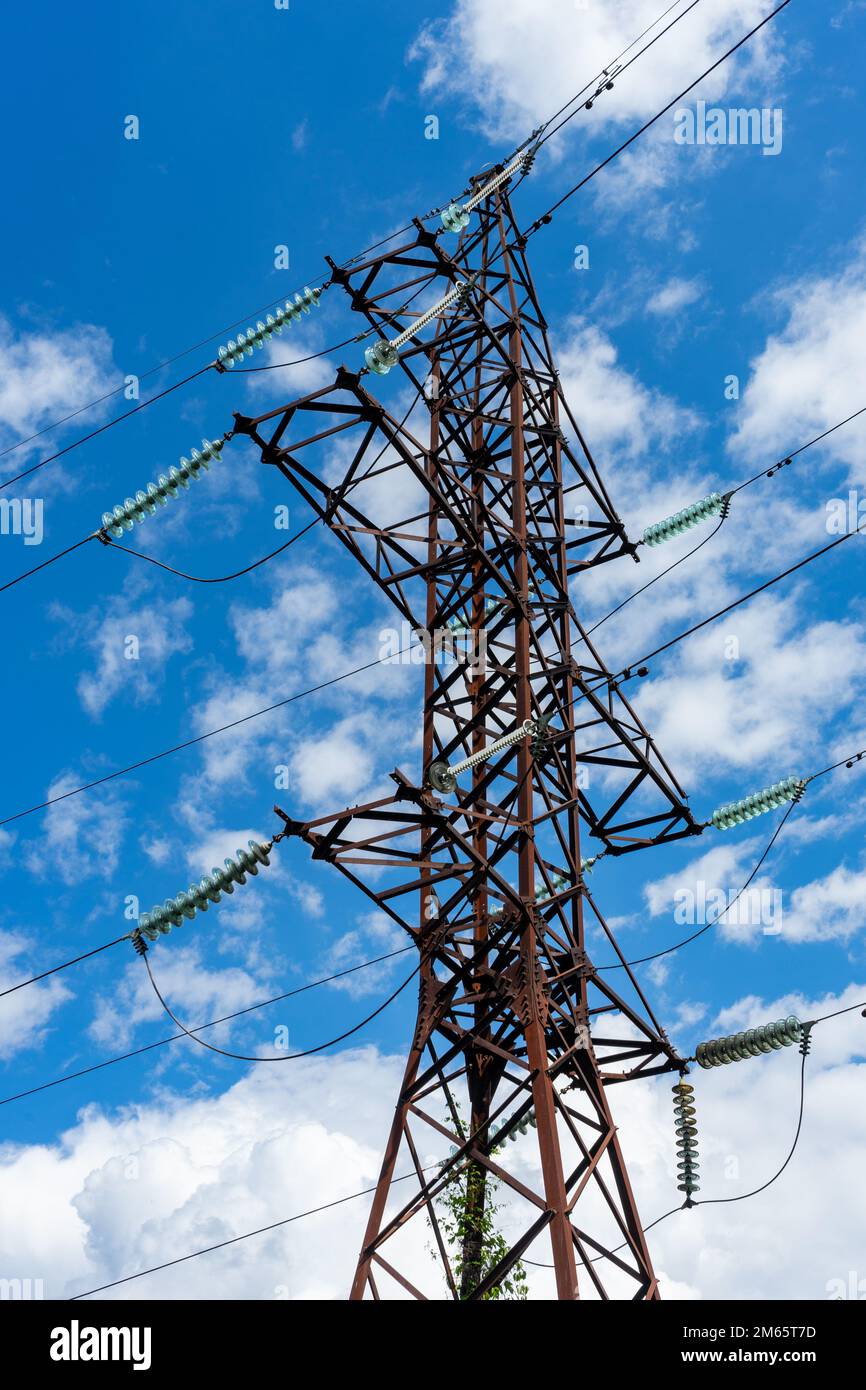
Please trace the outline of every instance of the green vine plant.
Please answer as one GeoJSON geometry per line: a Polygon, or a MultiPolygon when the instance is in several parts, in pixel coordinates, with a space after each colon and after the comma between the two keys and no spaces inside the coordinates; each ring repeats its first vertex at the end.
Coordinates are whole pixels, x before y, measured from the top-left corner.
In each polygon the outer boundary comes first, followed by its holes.
{"type": "MultiPolygon", "coordinates": [[[[472,1161],[463,1166],[459,1166],[435,1200],[437,1220],[449,1257],[460,1300],[470,1300],[478,1287],[506,1254],[509,1248],[508,1242],[497,1226],[497,1216],[505,1204],[495,1200],[501,1181],[480,1164],[472,1161]]],[[[527,1274],[523,1263],[517,1260],[499,1284],[492,1286],[481,1295],[481,1300],[525,1301],[528,1296],[527,1274]]],[[[440,1254],[427,1243],[432,1258],[438,1260],[440,1254]]],[[[491,1155],[498,1153],[500,1149],[493,1149],[491,1155]]]]}

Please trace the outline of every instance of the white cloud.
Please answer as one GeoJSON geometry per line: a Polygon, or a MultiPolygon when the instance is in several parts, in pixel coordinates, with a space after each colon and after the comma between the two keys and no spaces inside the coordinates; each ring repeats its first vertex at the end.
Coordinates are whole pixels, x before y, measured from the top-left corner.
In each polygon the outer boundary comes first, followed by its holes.
{"type": "Polygon", "coordinates": [[[866,926],[866,868],[850,869],[840,863],[830,873],[794,890],[784,914],[782,936],[789,941],[812,941],[847,940],[866,926]]]}
{"type": "MultiPolygon", "coordinates": [[[[636,694],[636,707],[672,764],[689,778],[700,771],[703,777],[723,769],[748,770],[751,779],[762,766],[780,776],[810,774],[824,754],[825,730],[838,722],[845,711],[857,710],[866,674],[866,642],[857,624],[843,621],[808,621],[802,603],[763,596],[704,632],[696,634],[678,648],[676,664],[662,679],[645,679],[636,694]],[[727,657],[731,639],[739,644],[735,660],[727,657]],[[779,765],[780,750],[784,750],[784,766],[779,765]]],[[[857,739],[856,721],[846,735],[854,743],[857,739]]]]}
{"type": "MultiPolygon", "coordinates": [[[[457,0],[445,18],[425,25],[409,53],[423,64],[422,90],[432,95],[462,97],[478,109],[483,128],[493,138],[503,140],[522,138],[596,75],[659,16],[657,0],[621,0],[616,6],[594,3],[579,7],[556,0],[457,0]]],[[[731,5],[700,5],[652,48],[649,57],[636,62],[588,112],[581,109],[568,131],[603,132],[613,125],[638,124],[661,108],[689,81],[694,79],[767,12],[760,0],[736,0],[731,5]]],[[[752,89],[763,92],[763,81],[777,71],[782,29],[771,25],[757,35],[744,52],[718,69],[696,94],[716,101],[750,73],[752,89]]]]}
{"type": "Polygon", "coordinates": [[[268,605],[253,607],[238,603],[230,608],[230,621],[239,653],[253,670],[265,670],[271,676],[290,678],[298,685],[310,682],[301,678],[319,676],[315,659],[318,640],[336,627],[340,613],[338,593],[333,581],[304,566],[293,571],[290,579],[281,585],[268,605]]]}
{"type": "MultiPolygon", "coordinates": [[[[252,719],[247,718],[271,704],[281,696],[249,683],[244,684],[219,681],[212,694],[199,699],[194,714],[196,734],[204,734],[221,728],[227,731],[206,740],[201,747],[206,780],[214,786],[236,789],[243,783],[250,760],[259,747],[262,739],[274,731],[270,720],[279,719],[278,714],[252,719]],[[235,728],[227,728],[238,720],[248,720],[235,728]]],[[[203,790],[200,778],[194,778],[191,791],[195,804],[188,807],[189,819],[198,819],[199,801],[203,790]]]]}
{"type": "Polygon", "coordinates": [[[322,731],[298,743],[294,754],[292,768],[292,785],[306,804],[341,803],[355,795],[370,782],[374,768],[373,753],[368,741],[378,732],[374,716],[354,715],[342,720],[326,732],[322,731]]]}
{"type": "Polygon", "coordinates": [[[747,865],[754,862],[759,846],[758,838],[723,839],[713,830],[706,830],[705,835],[712,838],[706,850],[687,864],[659,879],[647,881],[643,888],[643,894],[651,915],[655,917],[673,912],[677,896],[684,888],[693,889],[700,883],[725,890],[736,889],[747,875],[747,865]]]}
{"type": "Polygon", "coordinates": [[[649,313],[660,316],[665,316],[677,314],[698,300],[702,293],[702,285],[699,279],[686,280],[678,277],[674,277],[658,289],[647,302],[647,309],[649,313]]]}
{"type": "MultiPolygon", "coordinates": [[[[8,320],[0,316],[0,346],[4,367],[0,385],[0,446],[37,431],[63,415],[119,386],[118,375],[112,361],[112,340],[103,328],[87,324],[56,332],[43,329],[16,334],[8,320]]],[[[5,471],[16,472],[21,454],[4,459],[5,471]]]]}
{"type": "MultiPolygon", "coordinates": [[[[46,1297],[59,1297],[303,1211],[365,1188],[375,1181],[382,1144],[399,1083],[399,1063],[368,1049],[329,1059],[306,1059],[250,1071],[220,1096],[194,1099],[170,1095],[108,1115],[92,1105],[54,1145],[5,1146],[2,1161],[6,1183],[0,1195],[4,1240],[4,1270],[21,1270],[45,1279],[46,1297]]],[[[366,1217],[363,1199],[115,1291],[115,1297],[344,1298],[366,1217]]],[[[422,1250],[418,1260],[419,1275],[430,1257],[422,1250]]]]}
{"type": "Polygon", "coordinates": [[[334,368],[327,358],[318,356],[323,347],[321,331],[318,324],[314,330],[306,326],[301,331],[293,333],[290,327],[280,337],[274,336],[248,365],[257,367],[268,366],[270,370],[252,373],[243,378],[252,394],[273,397],[275,391],[291,398],[308,394],[327,386],[334,380],[334,368]]]}
{"type": "MultiPolygon", "coordinates": [[[[75,885],[85,878],[95,876],[107,879],[116,871],[126,825],[123,803],[111,787],[92,790],[60,801],[46,809],[41,833],[38,840],[26,844],[24,862],[31,873],[40,878],[50,873],[67,885],[75,885]]],[[[62,796],[87,781],[72,769],[60,774],[46,789],[46,800],[62,796]]]]}
{"type": "MultiPolygon", "coordinates": [[[[163,1089],[158,1098],[107,1113],[91,1105],[54,1144],[4,1146],[0,1189],[5,1268],[45,1278],[47,1297],[62,1297],[300,1213],[370,1186],[375,1179],[398,1088],[403,1059],[381,1056],[373,1047],[249,1071],[223,1094],[190,1098],[163,1089]]],[[[863,1022],[857,1010],[816,1029],[807,1074],[806,1117],[796,1156],[779,1182],[748,1202],[681,1211],[654,1229],[649,1240],[665,1297],[711,1299],[826,1298],[835,1279],[846,1277],[866,1239],[866,1210],[857,1197],[866,1119],[861,1103],[866,1045],[863,1022]]],[[[369,1205],[365,1197],[114,1290],[108,1298],[345,1298],[369,1205]]],[[[761,1185],[781,1166],[797,1124],[799,1060],[796,1048],[694,1077],[701,1151],[701,1199],[736,1195],[761,1185]]],[[[642,1218],[647,1222],[678,1204],[669,1077],[613,1088],[611,1102],[642,1218]]],[[[794,1012],[805,1020],[865,998],[862,982],[833,998],[742,999],[714,1019],[710,1033],[728,1032],[794,1012]]],[[[402,1249],[401,1266],[433,1298],[445,1296],[426,1247],[430,1234],[422,1220],[402,1249]]],[[[505,1161],[515,1174],[538,1181],[534,1143],[528,1138],[508,1147],[505,1161]]],[[[433,1133],[419,1126],[421,1163],[436,1161],[443,1149],[433,1133]]],[[[550,1296],[548,1272],[530,1269],[533,1296],[550,1296]]],[[[513,1203],[506,1202],[502,1223],[512,1231],[519,1217],[513,1203]]],[[[530,1256],[549,1260],[549,1243],[542,1235],[530,1256]]],[[[588,1194],[580,1209],[584,1226],[596,1221],[588,1194]]],[[[694,1028],[694,1009],[684,1009],[683,1027],[694,1028]]],[[[583,1294],[593,1297],[585,1272],[579,1272],[583,1294]]]]}
{"type": "MultiPolygon", "coordinates": [[[[742,395],[738,427],[729,444],[736,457],[772,461],[786,450],[813,438],[859,409],[866,399],[866,365],[861,348],[866,330],[866,239],[861,239],[849,252],[838,273],[804,275],[779,289],[770,300],[771,306],[785,317],[784,325],[770,337],[750,365],[750,375],[742,395]]],[[[840,430],[809,456],[811,463],[828,455],[847,464],[856,480],[862,480],[862,463],[866,438],[866,415],[840,430]]]]}
{"type": "MultiPolygon", "coordinates": [[[[597,327],[575,319],[557,355],[566,400],[594,452],[601,456],[605,452],[625,453],[639,458],[651,449],[682,439],[698,427],[698,417],[661,392],[646,387],[620,364],[615,346],[597,327]]],[[[606,469],[606,481],[610,482],[610,471],[606,469]]]]}
{"type": "Polygon", "coordinates": [[[154,865],[161,867],[169,862],[174,852],[174,846],[170,839],[163,837],[157,837],[149,842],[141,842],[141,846],[144,852],[154,865]]]}
{"type": "MultiPolygon", "coordinates": [[[[718,933],[729,940],[751,944],[769,927],[771,935],[793,943],[848,941],[866,926],[866,866],[851,868],[840,862],[827,873],[792,889],[780,889],[772,863],[755,877],[744,892],[743,887],[766,843],[766,837],[756,834],[719,840],[712,831],[713,838],[706,852],[671,873],[645,884],[643,892],[651,917],[668,916],[683,929],[718,921],[718,933]]],[[[792,832],[798,821],[791,821],[792,832]]]]}
{"type": "MultiPolygon", "coordinates": [[[[337,973],[382,955],[399,950],[408,944],[408,937],[386,914],[375,911],[363,914],[356,919],[356,926],[333,942],[325,957],[323,971],[330,973],[337,973]]],[[[344,991],[353,999],[383,994],[385,986],[391,982],[396,972],[402,968],[404,976],[409,972],[405,962],[412,958],[408,956],[385,961],[333,982],[332,988],[344,991]]]]}
{"type": "Polygon", "coordinates": [[[192,601],[184,597],[157,604],[152,599],[116,596],[105,605],[77,615],[57,602],[50,607],[51,616],[63,626],[62,642],[75,645],[77,651],[88,650],[96,656],[96,669],[82,672],[78,679],[77,690],[83,707],[91,717],[98,720],[112,701],[121,695],[136,704],[152,702],[159,692],[166,667],[172,657],[191,651],[192,641],[185,628],[193,613],[192,601]]]}
{"type": "MultiPolygon", "coordinates": [[[[6,1061],[23,1049],[38,1047],[45,1037],[52,1014],[73,995],[60,978],[55,977],[6,995],[0,1009],[0,1053],[6,1061]]],[[[32,965],[36,958],[33,940],[20,933],[3,930],[0,934],[0,991],[7,990],[39,970],[32,965]]]]}

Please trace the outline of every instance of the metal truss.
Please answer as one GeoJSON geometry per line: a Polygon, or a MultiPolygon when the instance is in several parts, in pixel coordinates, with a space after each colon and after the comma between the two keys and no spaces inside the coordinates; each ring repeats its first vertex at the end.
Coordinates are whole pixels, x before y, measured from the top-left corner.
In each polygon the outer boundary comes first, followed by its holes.
{"type": "Polygon", "coordinates": [[[472,1300],[492,1296],[527,1251],[550,1250],[558,1298],[577,1298],[579,1281],[598,1296],[655,1299],[658,1289],[607,1099],[611,1084],[683,1068],[587,889],[580,852],[581,826],[602,852],[614,857],[699,832],[683,791],[578,619],[572,600],[584,571],[635,554],[564,394],[505,187],[487,197],[451,257],[419,222],[405,244],[333,273],[358,312],[384,336],[402,330],[461,280],[470,288],[424,341],[411,340],[399,362],[413,399],[401,419],[366,390],[365,373],[341,369],[332,385],[256,418],[236,415],[236,432],[247,434],[325,523],[425,645],[422,768],[415,779],[396,769],[393,795],[306,823],[281,813],[289,830],[336,867],[411,936],[419,951],[419,1013],[351,1296],[428,1295],[410,1275],[410,1229],[427,1221],[442,1275],[432,1294],[472,1300]],[[430,764],[469,758],[528,720],[531,733],[471,768],[450,793],[436,793],[429,784],[430,764]],[[482,1236],[492,1176],[509,1192],[509,1239],[491,1269],[482,1236]],[[467,1215],[456,1251],[442,1227],[441,1196],[457,1180],[465,1183],[467,1215]],[[622,965],[618,990],[594,968],[586,947],[586,927],[612,945],[622,965]],[[507,1151],[522,1155],[518,1171],[502,1155],[503,1143],[529,1116],[534,1123],[538,1173],[524,1162],[532,1131],[507,1151]],[[392,1183],[399,1160],[410,1164],[413,1191],[399,1206],[392,1183]]]}

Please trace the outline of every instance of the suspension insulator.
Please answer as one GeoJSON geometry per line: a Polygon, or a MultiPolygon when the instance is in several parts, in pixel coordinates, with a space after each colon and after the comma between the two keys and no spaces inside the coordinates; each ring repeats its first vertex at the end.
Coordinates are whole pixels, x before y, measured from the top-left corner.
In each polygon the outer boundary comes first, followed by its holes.
{"type": "Polygon", "coordinates": [[[470,222],[470,214],[457,203],[452,203],[440,213],[442,226],[449,232],[458,233],[464,229],[470,222]]]}
{"type": "Polygon", "coordinates": [[[274,334],[281,334],[284,326],[290,325],[313,308],[318,307],[322,289],[305,287],[302,294],[296,294],[293,301],[288,299],[284,306],[267,315],[264,324],[260,319],[256,325],[238,334],[236,340],[231,340],[218,350],[217,364],[230,369],[245,356],[252,356],[255,349],[261,349],[274,334]]]}
{"type": "Polygon", "coordinates": [[[386,375],[400,360],[399,352],[392,345],[389,341],[383,339],[378,341],[366,350],[365,359],[369,369],[378,375],[386,375]]]}
{"type": "Polygon", "coordinates": [[[537,1128],[537,1119],[533,1106],[519,1123],[506,1122],[490,1136],[491,1148],[507,1139],[514,1142],[521,1136],[525,1135],[530,1128],[537,1128]]]}
{"type": "Polygon", "coordinates": [[[772,1052],[797,1043],[801,1038],[803,1026],[795,1015],[790,1017],[699,1044],[696,1050],[695,1059],[702,1068],[708,1069],[772,1052]]]}
{"type": "Polygon", "coordinates": [[[804,780],[791,776],[769,787],[733,803],[724,804],[712,813],[711,822],[714,827],[720,830],[725,830],[777,808],[790,801],[799,802],[807,786],[804,780]]]}
{"type": "Polygon", "coordinates": [[[125,531],[131,531],[136,523],[140,523],[155,512],[157,505],[165,506],[170,497],[176,497],[180,488],[188,489],[190,481],[199,478],[203,471],[209,470],[211,462],[219,461],[225,440],[202,441],[202,450],[192,449],[190,459],[181,458],[179,467],[170,467],[167,475],[160,475],[156,484],[149,483],[146,491],[139,490],[133,498],[127,498],[123,504],[115,507],[113,512],[104,512],[102,518],[102,530],[119,539],[125,531]]]}
{"type": "Polygon", "coordinates": [[[722,494],[715,492],[698,502],[665,519],[646,528],[642,536],[643,543],[649,546],[659,545],[676,537],[714,515],[720,514],[728,501],[722,494]]]}
{"type": "MultiPolygon", "coordinates": [[[[535,898],[536,903],[547,901],[550,897],[555,896],[571,886],[571,880],[566,876],[559,874],[554,874],[552,878],[552,892],[542,885],[538,888],[535,898]]],[[[583,858],[580,863],[580,873],[583,878],[588,876],[601,855],[597,855],[590,858],[583,858]]]]}
{"type": "Polygon", "coordinates": [[[138,930],[152,942],[181,924],[184,918],[193,919],[196,913],[206,911],[210,902],[219,903],[222,893],[233,894],[235,884],[245,885],[247,874],[257,875],[260,865],[268,866],[272,842],[260,843],[250,840],[248,850],[237,849],[235,859],[227,858],[223,869],[214,868],[211,875],[202,877],[199,883],[191,885],[189,890],[139,916],[138,930]]]}
{"type": "Polygon", "coordinates": [[[527,1114],[518,1124],[511,1129],[508,1135],[509,1140],[513,1142],[517,1140],[518,1137],[526,1134],[530,1128],[537,1128],[537,1120],[535,1112],[533,1107],[527,1114]]]}
{"type": "Polygon", "coordinates": [[[545,885],[538,886],[534,902],[539,903],[546,901],[553,896],[557,896],[561,891],[569,886],[570,881],[566,876],[559,874],[554,874],[551,881],[552,885],[552,889],[548,889],[545,885]]]}
{"type": "Polygon", "coordinates": [[[700,1189],[697,1179],[699,1174],[696,1111],[693,1098],[694,1087],[681,1079],[672,1089],[677,1141],[678,1173],[678,1189],[686,1194],[687,1198],[700,1189]]]}
{"type": "MultiPolygon", "coordinates": [[[[472,630],[470,620],[460,615],[456,615],[448,620],[447,625],[454,635],[461,636],[470,634],[472,630]]],[[[489,618],[501,605],[502,601],[498,599],[488,598],[485,600],[484,611],[485,619],[489,618]]]]}

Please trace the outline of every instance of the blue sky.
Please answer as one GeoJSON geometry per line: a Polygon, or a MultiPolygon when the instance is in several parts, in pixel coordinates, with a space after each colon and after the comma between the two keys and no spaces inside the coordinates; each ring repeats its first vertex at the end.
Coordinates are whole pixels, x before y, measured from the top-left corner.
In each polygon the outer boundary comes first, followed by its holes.
{"type": "MultiPolygon", "coordinates": [[[[341,260],[462,189],[468,175],[504,155],[657,15],[657,0],[610,6],[461,0],[432,15],[424,6],[214,4],[125,9],[98,3],[82,15],[54,2],[3,19],[3,47],[14,57],[1,96],[8,203],[0,234],[0,448],[324,274],[326,252],[341,260]],[[123,138],[128,115],[140,118],[139,139],[123,138]]],[[[565,207],[532,242],[532,264],[568,395],[630,533],[707,493],[744,479],[865,404],[864,94],[857,78],[866,6],[793,2],[762,38],[686,101],[782,110],[782,150],[676,145],[672,114],[565,207]],[[574,268],[576,246],[589,247],[589,269],[574,268]]],[[[7,1216],[2,1273],[44,1275],[56,1296],[149,1263],[153,1248],[193,1249],[214,1223],[234,1232],[367,1182],[374,1173],[414,1012],[411,988],[361,1036],[365,1045],[273,1079],[180,1043],[0,1108],[7,1216]],[[161,1197],[116,1176],[130,1153],[166,1166],[161,1197]],[[52,1218],[35,1236],[33,1218],[44,1183],[54,1187],[52,1218]],[[256,1146],[273,1142],[281,1156],[276,1181],[256,1146]]],[[[286,556],[229,585],[195,585],[93,544],[3,595],[6,717],[2,817],[376,657],[389,612],[329,536],[316,530],[286,556]]],[[[420,728],[417,674],[390,666],[0,830],[0,983],[7,985],[122,933],[130,894],[147,910],[274,825],[272,802],[309,817],[383,793],[391,767],[417,772],[420,728]]],[[[666,656],[637,694],[638,707],[703,818],[717,805],[793,773],[805,776],[864,744],[863,542],[858,539],[666,656]]],[[[679,1046],[826,1000],[866,998],[863,770],[841,771],[810,790],[758,882],[782,901],[781,933],[729,924],[641,977],[679,1046]]],[[[402,944],[336,874],[288,842],[257,881],[153,949],[154,970],[183,1019],[227,1013],[402,944]]],[[[243,414],[274,408],[361,359],[355,346],[294,371],[204,377],[1,494],[43,500],[44,540],[0,535],[3,579],[92,532],[103,513],[243,414]]],[[[740,498],[720,537],[599,631],[599,647],[611,667],[635,658],[827,541],[828,502],[862,492],[863,426],[856,422],[740,498]]],[[[0,1002],[3,1096],[172,1033],[125,945],[0,1002]]],[[[545,152],[514,198],[526,225],[772,7],[704,1],[545,152]]],[[[310,520],[304,505],[237,440],[206,479],[136,530],[129,543],[195,576],[238,570],[282,542],[274,509],[288,502],[293,531],[310,520]]],[[[597,869],[592,890],[633,956],[680,940],[674,896],[698,883],[735,893],[773,832],[772,819],[597,869]]],[[[743,1187],[763,1180],[782,1157],[795,1116],[793,1059],[771,1058],[761,1077],[708,1079],[709,1191],[724,1189],[723,1156],[739,1154],[743,1187]]],[[[409,970],[402,961],[260,1012],[216,1036],[236,1051],[268,1050],[282,1025],[296,1048],[312,1046],[363,1017],[409,970]]],[[[340,1296],[356,1236],[349,1217],[332,1232],[348,1253],[329,1268],[280,1245],[257,1265],[194,1266],[195,1292],[210,1297],[255,1273],[254,1296],[271,1297],[285,1267],[289,1296],[340,1296]]],[[[794,1184],[823,1241],[816,1289],[745,1263],[757,1295],[823,1296],[825,1281],[863,1261],[864,1209],[829,1224],[812,1200],[819,1150],[805,1146],[794,1184]]],[[[842,1110],[838,1183],[855,1165],[864,1035],[845,1021],[816,1053],[815,1094],[842,1110]]],[[[646,1219],[672,1203],[666,1094],[622,1102],[646,1219]]],[[[572,597],[591,622],[700,537],[594,575],[572,597]]],[[[317,314],[267,350],[273,363],[318,350],[361,330],[335,288],[317,314]]],[[[665,1230],[658,1257],[675,1295],[723,1295],[718,1269],[665,1230]]],[[[121,396],[0,459],[4,477],[36,463],[124,406],[121,396]]],[[[722,1260],[742,1260],[750,1222],[779,1239],[783,1198],[704,1232],[722,1260]]],[[[211,360],[225,335],[141,383],[146,396],[211,360]]],[[[409,403],[397,372],[373,388],[399,414],[409,403]]],[[[183,1296],[187,1284],[151,1278],[151,1297],[183,1296]]]]}

